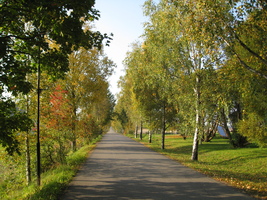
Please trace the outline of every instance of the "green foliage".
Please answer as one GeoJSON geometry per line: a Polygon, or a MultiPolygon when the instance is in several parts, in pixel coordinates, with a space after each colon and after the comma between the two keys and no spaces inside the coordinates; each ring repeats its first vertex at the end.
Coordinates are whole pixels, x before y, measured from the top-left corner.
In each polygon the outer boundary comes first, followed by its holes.
{"type": "Polygon", "coordinates": [[[0,102],[0,143],[7,151],[11,156],[14,152],[15,152],[19,153],[18,142],[17,137],[16,139],[16,134],[21,134],[18,132],[28,131],[30,126],[32,125],[32,121],[30,120],[25,112],[18,110],[18,109],[13,101],[9,100],[4,101],[2,99],[0,102]]]}
{"type": "Polygon", "coordinates": [[[190,136],[195,132],[194,146],[192,154],[197,155],[197,143],[202,140],[208,141],[213,138],[219,124],[227,130],[230,142],[235,147],[243,147],[249,144],[248,140],[256,142],[261,146],[266,145],[266,86],[265,88],[267,76],[266,71],[266,15],[266,1],[209,1],[200,0],[174,1],[162,0],[157,3],[149,0],[144,3],[144,13],[148,18],[148,22],[144,25],[143,44],[137,43],[132,46],[132,51],[128,52],[125,59],[126,73],[121,82],[122,91],[118,101],[118,107],[124,107],[130,129],[134,130],[133,125],[145,120],[151,130],[162,122],[160,116],[155,114],[162,109],[163,101],[171,109],[169,120],[177,123],[173,127],[181,134],[190,136]]]}
{"type": "Polygon", "coordinates": [[[266,147],[267,143],[267,135],[266,124],[266,120],[267,119],[263,118],[255,113],[249,113],[247,117],[243,120],[238,123],[239,130],[242,134],[243,135],[248,137],[251,142],[255,142],[256,143],[260,146],[262,147],[266,147]]]}
{"type": "Polygon", "coordinates": [[[240,133],[234,131],[233,133],[232,131],[231,140],[229,141],[232,146],[236,148],[241,148],[247,146],[249,144],[247,138],[247,136],[246,138],[242,132],[242,136],[240,133]]]}
{"type": "MultiPolygon", "coordinates": [[[[26,185],[25,172],[24,154],[19,155],[15,154],[11,156],[12,155],[8,155],[6,151],[2,148],[0,148],[0,167],[1,165],[0,174],[0,198],[3,199],[7,199],[8,195],[12,196],[16,190],[20,190],[26,185]]],[[[13,198],[8,198],[11,199],[13,198]]]]}
{"type": "MultiPolygon", "coordinates": [[[[6,0],[0,2],[0,58],[0,88],[1,102],[7,110],[10,106],[8,102],[1,99],[9,92],[16,97],[20,94],[27,94],[34,88],[34,84],[27,80],[27,76],[37,71],[37,67],[40,66],[42,72],[45,72],[50,80],[54,80],[63,77],[68,70],[69,59],[68,56],[73,50],[77,50],[82,46],[88,50],[94,47],[101,48],[103,40],[111,38],[105,34],[103,35],[99,32],[86,28],[88,22],[98,19],[99,15],[98,11],[93,8],[95,0],[84,0],[77,2],[66,0],[61,1],[53,0],[48,2],[44,0],[31,1],[27,0],[20,0],[15,2],[6,0]]],[[[1,126],[1,134],[0,143],[9,148],[11,154],[16,148],[16,141],[11,137],[10,133],[11,129],[7,127],[5,131],[5,126],[1,126]]],[[[13,123],[13,133],[24,121],[21,116],[20,123],[13,123]]],[[[8,112],[13,112],[15,106],[8,112]]],[[[11,118],[8,114],[3,117],[11,118]]]]}
{"type": "MultiPolygon", "coordinates": [[[[38,63],[40,59],[43,70],[47,70],[50,75],[55,77],[62,76],[68,69],[68,55],[73,49],[77,49],[81,46],[88,48],[96,47],[101,47],[103,39],[108,37],[97,32],[93,32],[89,29],[85,30],[83,26],[89,20],[91,21],[99,18],[98,10],[93,9],[94,0],[84,0],[78,3],[66,1],[52,1],[48,2],[40,0],[35,2],[27,1],[19,1],[15,3],[7,1],[1,1],[1,27],[1,70],[4,76],[0,82],[8,86],[7,90],[11,90],[9,80],[21,81],[19,83],[25,83],[25,74],[31,72],[32,69],[27,61],[38,63]],[[58,46],[56,47],[51,46],[51,40],[58,46]],[[40,52],[39,47],[41,50],[41,57],[40,52]]],[[[17,92],[21,92],[20,88],[16,88],[17,92]]],[[[18,83],[16,87],[20,87],[18,83]]]]}
{"type": "MultiPolygon", "coordinates": [[[[87,51],[85,48],[80,48],[69,56],[70,65],[69,66],[70,69],[65,78],[56,82],[61,88],[64,94],[59,102],[61,103],[65,102],[64,107],[62,105],[55,109],[56,111],[52,117],[57,122],[59,111],[64,120],[64,123],[57,127],[57,130],[62,130],[70,136],[67,139],[71,141],[73,146],[73,150],[75,151],[76,142],[79,142],[85,138],[85,143],[90,142],[90,139],[97,135],[101,134],[102,130],[108,126],[112,111],[114,106],[113,97],[109,91],[107,79],[112,73],[115,65],[103,52],[95,48],[87,51]]],[[[48,112],[49,116],[50,112],[48,112]]]]}
{"type": "Polygon", "coordinates": [[[67,157],[67,162],[69,166],[74,167],[77,169],[78,169],[77,166],[81,165],[86,159],[89,151],[93,149],[91,148],[94,148],[96,143],[101,140],[102,136],[102,135],[97,136],[99,137],[94,138],[89,146],[88,145],[83,147],[78,151],[71,154],[67,157]]]}
{"type": "Polygon", "coordinates": [[[57,169],[52,171],[52,172],[46,174],[44,179],[43,182],[44,182],[42,188],[38,189],[35,190],[34,194],[28,195],[23,194],[24,198],[23,199],[35,200],[39,199],[42,200],[49,199],[54,200],[58,199],[59,196],[62,190],[64,190],[71,179],[75,174],[75,171],[70,167],[66,165],[67,166],[61,166],[57,169]]]}
{"type": "MultiPolygon", "coordinates": [[[[20,182],[17,180],[23,180],[23,178],[18,179],[18,175],[22,176],[23,173],[19,173],[20,168],[23,172],[23,168],[22,166],[13,169],[13,173],[17,175],[14,177],[14,181],[11,183],[12,179],[7,179],[6,182],[11,184],[6,184],[0,182],[0,195],[1,199],[11,200],[18,199],[29,199],[33,200],[48,199],[58,199],[79,168],[84,162],[88,156],[88,153],[94,148],[96,144],[103,137],[99,136],[94,139],[90,145],[85,146],[81,148],[77,151],[68,155],[66,159],[66,163],[62,165],[60,164],[42,174],[42,185],[38,188],[34,183],[26,187],[24,181],[20,182]]],[[[22,161],[19,162],[23,163],[22,161]]]]}
{"type": "MultiPolygon", "coordinates": [[[[49,197],[56,200],[59,190],[67,184],[66,180],[73,175],[73,168],[67,167],[62,167],[61,173],[52,178],[47,181],[46,175],[50,173],[52,169],[56,169],[60,166],[70,165],[76,169],[78,163],[85,159],[85,154],[81,155],[72,154],[74,157],[67,156],[86,144],[94,144],[95,138],[99,138],[106,130],[109,125],[114,105],[114,96],[108,91],[107,77],[113,72],[114,63],[110,60],[101,52],[97,49],[87,50],[81,49],[73,54],[77,56],[75,61],[71,60],[73,65],[70,66],[70,71],[66,74],[66,78],[58,81],[50,82],[48,73],[42,73],[42,88],[48,88],[42,90],[41,115],[41,129],[40,133],[41,151],[41,167],[42,177],[41,182],[43,189],[39,190],[34,186],[29,187],[30,192],[25,192],[26,195],[35,193],[30,199],[45,199],[49,197]],[[75,150],[73,147],[74,142],[75,140],[75,150]],[[76,64],[80,62],[84,64],[76,64]],[[62,171],[66,169],[66,173],[62,171]]],[[[17,105],[25,110],[28,114],[16,112],[10,114],[13,123],[21,123],[21,129],[15,129],[17,134],[12,135],[17,142],[17,148],[23,153],[19,158],[16,154],[12,157],[7,157],[6,154],[1,155],[0,165],[5,169],[0,172],[1,178],[0,187],[5,190],[0,195],[11,195],[10,199],[14,199],[17,190],[19,190],[27,184],[32,184],[36,176],[35,155],[36,150],[35,141],[35,129],[28,130],[28,126],[33,126],[22,121],[24,115],[28,117],[35,118],[36,93],[32,92],[25,96],[20,95],[16,100],[17,105]],[[30,174],[27,178],[31,178],[33,181],[26,182],[25,163],[31,162],[27,169],[30,174]],[[26,134],[30,138],[24,147],[26,134]],[[29,157],[25,154],[29,149],[29,157]],[[4,193],[9,190],[8,194],[4,193]]],[[[10,101],[10,105],[15,107],[15,103],[10,101]]],[[[35,77],[28,76],[29,80],[35,79],[35,77]]],[[[14,108],[13,111],[20,111],[14,108]]]]}

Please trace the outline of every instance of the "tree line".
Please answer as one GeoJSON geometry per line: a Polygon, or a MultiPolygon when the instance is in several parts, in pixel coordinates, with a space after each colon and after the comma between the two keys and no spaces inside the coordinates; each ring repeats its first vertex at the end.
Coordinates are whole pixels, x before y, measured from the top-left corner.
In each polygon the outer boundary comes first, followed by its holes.
{"type": "Polygon", "coordinates": [[[162,132],[162,149],[164,149],[165,130],[175,130],[184,137],[193,135],[192,160],[198,160],[198,145],[203,141],[210,141],[215,135],[218,126],[223,127],[233,147],[243,147],[252,142],[262,147],[267,145],[266,117],[267,113],[266,94],[267,75],[266,71],[267,65],[266,43],[267,23],[267,1],[255,0],[222,0],[218,1],[196,0],[177,1],[173,0],[162,0],[157,3],[147,0],[144,4],[144,14],[148,17],[148,21],[144,25],[143,41],[134,43],[131,51],[129,51],[124,61],[126,73],[120,80],[121,91],[115,108],[116,118],[113,124],[116,129],[125,132],[135,132],[145,125],[151,132],[162,132]]]}
{"type": "Polygon", "coordinates": [[[115,102],[114,97],[109,90],[108,78],[113,72],[115,65],[104,53],[103,46],[109,45],[112,35],[103,34],[93,29],[93,22],[101,16],[94,6],[95,0],[70,1],[66,0],[60,1],[54,0],[50,1],[40,0],[33,1],[27,0],[12,1],[4,0],[0,3],[0,91],[1,98],[0,103],[0,144],[1,188],[7,188],[18,183],[23,183],[25,179],[25,165],[28,184],[36,174],[36,151],[38,155],[38,144],[36,147],[36,132],[40,127],[40,135],[41,173],[58,165],[66,163],[66,156],[84,145],[88,144],[96,137],[102,134],[109,126],[115,102]],[[40,124],[38,125],[37,118],[40,118],[40,124]],[[37,117],[37,109],[41,110],[37,117]],[[40,102],[38,103],[38,96],[40,94],[40,102]]]}

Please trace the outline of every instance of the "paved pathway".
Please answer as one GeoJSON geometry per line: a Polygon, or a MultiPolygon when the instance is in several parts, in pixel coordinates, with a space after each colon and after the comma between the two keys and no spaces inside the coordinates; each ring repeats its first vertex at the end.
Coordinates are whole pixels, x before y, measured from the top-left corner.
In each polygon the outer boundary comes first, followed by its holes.
{"type": "Polygon", "coordinates": [[[152,151],[146,147],[122,135],[120,135],[111,130],[110,132],[106,134],[91,155],[85,164],[71,183],[62,200],[86,199],[97,200],[101,199],[124,200],[194,200],[252,200],[253,198],[247,196],[232,188],[205,176],[174,161],[164,156],[152,151]]]}

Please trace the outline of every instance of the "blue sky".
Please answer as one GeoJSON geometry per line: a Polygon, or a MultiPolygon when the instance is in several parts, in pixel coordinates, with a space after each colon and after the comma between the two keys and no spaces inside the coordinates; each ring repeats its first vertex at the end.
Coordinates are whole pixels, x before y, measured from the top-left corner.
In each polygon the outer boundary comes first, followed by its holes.
{"type": "Polygon", "coordinates": [[[127,51],[131,50],[130,45],[134,42],[142,39],[138,38],[143,34],[143,23],[147,20],[143,15],[143,10],[142,6],[146,0],[96,0],[95,8],[100,11],[101,16],[99,20],[95,22],[96,29],[103,33],[114,33],[113,39],[109,47],[105,47],[104,50],[108,57],[116,63],[117,67],[114,74],[109,81],[111,86],[110,89],[113,94],[117,94],[119,91],[117,84],[120,76],[124,75],[124,67],[122,62],[126,56],[127,51]]]}

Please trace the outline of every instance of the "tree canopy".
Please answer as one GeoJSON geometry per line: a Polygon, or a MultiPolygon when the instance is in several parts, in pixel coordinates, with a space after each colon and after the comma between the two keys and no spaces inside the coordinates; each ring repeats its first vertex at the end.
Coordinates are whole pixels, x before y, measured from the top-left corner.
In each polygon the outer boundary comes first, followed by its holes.
{"type": "MultiPolygon", "coordinates": [[[[72,51],[77,49],[82,46],[87,49],[95,47],[101,48],[105,39],[107,45],[111,38],[106,34],[102,34],[97,31],[93,31],[84,26],[89,22],[98,19],[100,15],[98,11],[94,9],[94,0],[71,1],[67,0],[60,1],[54,0],[50,1],[40,0],[22,0],[16,1],[2,0],[0,3],[0,87],[1,103],[3,108],[0,112],[3,120],[19,115],[19,111],[16,108],[15,103],[9,103],[13,100],[7,100],[7,92],[11,93],[13,97],[21,93],[26,94],[34,88],[34,84],[27,79],[27,75],[37,71],[37,66],[40,66],[41,70],[49,75],[48,78],[52,80],[63,77],[68,70],[68,56],[72,51]],[[13,114],[9,114],[11,109],[13,114]]],[[[24,129],[21,123],[12,123],[8,129],[2,123],[1,132],[0,143],[11,146],[17,142],[11,136],[7,137],[6,130],[15,130],[24,129]]],[[[25,121],[27,118],[21,116],[20,121],[25,121]]]]}
{"type": "MultiPolygon", "coordinates": [[[[138,102],[137,109],[146,111],[145,120],[149,121],[152,115],[154,100],[160,99],[173,106],[168,108],[177,111],[178,115],[173,112],[172,117],[176,124],[177,131],[183,135],[194,136],[194,142],[192,152],[192,160],[198,160],[198,143],[211,140],[214,136],[218,125],[223,126],[227,133],[230,141],[235,147],[241,147],[246,145],[250,142],[254,142],[261,146],[266,146],[266,95],[265,91],[266,79],[266,13],[267,5],[265,1],[240,0],[234,1],[212,1],[200,0],[178,1],[162,0],[157,3],[149,0],[144,3],[144,14],[149,18],[144,26],[143,45],[133,46],[133,50],[128,53],[125,60],[126,74],[122,81],[132,84],[122,84],[120,106],[124,105],[121,101],[126,101],[124,95],[130,93],[134,94],[126,97],[134,100],[127,100],[128,103],[138,102]]],[[[124,109],[126,114],[130,112],[131,106],[127,105],[124,109]]],[[[155,118],[158,123],[161,121],[155,118]]],[[[158,107],[161,102],[157,102],[158,107]]]]}

